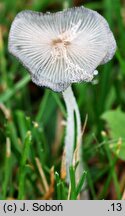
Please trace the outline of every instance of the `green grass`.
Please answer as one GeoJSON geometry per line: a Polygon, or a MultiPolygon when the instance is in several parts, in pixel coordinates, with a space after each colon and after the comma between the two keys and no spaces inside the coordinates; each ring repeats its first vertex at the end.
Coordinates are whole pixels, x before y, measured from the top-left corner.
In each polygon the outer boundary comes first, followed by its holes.
{"type": "Polygon", "coordinates": [[[119,0],[115,0],[113,5],[112,0],[88,1],[84,1],[84,6],[98,11],[106,18],[115,36],[117,43],[117,51],[112,61],[105,65],[98,68],[99,74],[96,78],[99,83],[95,85],[90,83],[73,84],[73,88],[79,107],[83,125],[87,114],[88,118],[87,124],[82,142],[83,158],[85,169],[78,183],[75,177],[76,171],[74,167],[70,166],[70,184],[68,187],[66,181],[62,178],[61,167],[61,162],[64,143],[65,128],[62,123],[66,118],[66,111],[62,96],[61,94],[52,92],[51,90],[37,87],[30,81],[30,77],[22,65],[13,57],[8,52],[7,48],[9,31],[12,20],[18,12],[25,9],[29,9],[41,11],[56,11],[63,9],[65,1],[70,6],[74,5],[72,0],[67,1],[47,0],[32,0],[28,1],[14,0],[1,0],[0,3],[0,199],[60,199],[78,199],[82,188],[89,193],[89,199],[121,199],[125,186],[124,169],[125,163],[124,158],[122,159],[110,148],[110,144],[115,145],[118,141],[113,139],[110,132],[111,128],[107,127],[108,122],[102,121],[101,116],[108,110],[115,110],[119,106],[125,114],[125,44],[124,40],[125,36],[125,18],[123,19],[122,13],[125,12],[125,5],[119,0]]]}

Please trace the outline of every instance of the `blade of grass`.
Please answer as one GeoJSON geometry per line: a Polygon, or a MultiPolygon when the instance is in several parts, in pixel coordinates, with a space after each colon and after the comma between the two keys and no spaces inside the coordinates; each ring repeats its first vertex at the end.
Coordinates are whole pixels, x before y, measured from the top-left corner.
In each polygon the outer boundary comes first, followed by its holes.
{"type": "Polygon", "coordinates": [[[2,197],[5,201],[6,197],[7,199],[8,185],[10,177],[11,167],[11,145],[10,140],[8,137],[6,140],[6,150],[5,161],[4,174],[4,178],[2,186],[2,197]]]}
{"type": "Polygon", "coordinates": [[[94,185],[93,179],[91,175],[91,171],[89,169],[87,165],[86,164],[87,176],[87,181],[88,187],[90,190],[92,197],[92,199],[96,199],[96,193],[94,185]]]}
{"type": "Polygon", "coordinates": [[[66,119],[66,111],[62,102],[61,101],[61,100],[58,94],[56,93],[51,92],[52,95],[56,102],[63,114],[66,119]]]}
{"type": "Polygon", "coordinates": [[[78,184],[76,188],[76,193],[75,191],[76,200],[81,191],[83,187],[87,173],[88,172],[84,171],[83,174],[82,174],[78,184]]]}
{"type": "Polygon", "coordinates": [[[21,149],[19,144],[17,132],[16,127],[14,123],[14,121],[8,121],[6,125],[6,133],[8,137],[10,137],[11,142],[12,146],[12,151],[14,152],[18,159],[20,159],[21,149]]]}
{"type": "Polygon", "coordinates": [[[0,27],[0,66],[2,78],[2,80],[4,83],[4,85],[5,89],[8,85],[8,81],[7,70],[7,62],[5,56],[5,49],[3,37],[1,25],[0,27]]]}
{"type": "MultiPolygon", "coordinates": [[[[112,176],[116,192],[117,198],[118,199],[120,200],[121,199],[121,195],[120,190],[118,179],[115,169],[115,164],[113,164],[112,155],[111,156],[111,151],[107,142],[107,138],[105,138],[106,144],[104,145],[106,153],[108,158],[110,169],[110,173],[112,173],[112,176]]],[[[116,155],[114,160],[117,161],[117,158],[116,155]]]]}
{"type": "MultiPolygon", "coordinates": [[[[111,186],[109,186],[112,179],[112,172],[111,171],[108,171],[108,175],[109,174],[106,181],[105,182],[105,183],[101,192],[98,196],[99,201],[101,199],[105,199],[106,196],[109,190],[107,189],[111,186]]],[[[115,168],[114,167],[117,161],[117,158],[115,158],[112,162],[112,168],[110,167],[111,170],[115,168]]]]}
{"type": "Polygon", "coordinates": [[[69,170],[70,176],[71,192],[70,197],[71,200],[75,200],[76,198],[76,193],[75,195],[76,191],[76,185],[75,174],[75,170],[73,166],[70,166],[69,170]]]}
{"type": "Polygon", "coordinates": [[[58,173],[56,172],[55,172],[56,186],[57,196],[57,200],[61,200],[62,199],[61,192],[61,181],[58,173]]]}
{"type": "MultiPolygon", "coordinates": [[[[120,47],[120,49],[122,52],[122,53],[124,56],[125,57],[124,53],[125,47],[125,42],[124,44],[125,39],[124,38],[124,34],[125,30],[122,16],[121,14],[122,4],[120,0],[115,0],[115,4],[112,4],[112,10],[113,10],[116,17],[115,23],[118,27],[118,36],[119,38],[118,43],[120,47]]],[[[113,2],[111,0],[109,1],[113,2]]]]}
{"type": "Polygon", "coordinates": [[[31,133],[29,130],[26,135],[26,137],[24,143],[24,147],[23,149],[21,161],[19,171],[19,184],[18,195],[18,199],[22,200],[23,198],[24,200],[25,194],[25,184],[26,168],[26,162],[28,158],[30,146],[31,144],[31,133]]]}
{"type": "Polygon", "coordinates": [[[18,93],[16,92],[20,90],[26,85],[26,83],[27,85],[30,80],[30,76],[28,75],[25,76],[25,77],[21,79],[18,83],[15,84],[12,89],[7,89],[5,92],[0,95],[0,103],[2,103],[7,102],[11,97],[12,99],[12,95],[13,97],[15,93],[18,93]]]}
{"type": "Polygon", "coordinates": [[[49,90],[45,90],[44,96],[42,98],[41,102],[39,106],[39,110],[36,116],[36,120],[37,122],[41,121],[42,118],[45,112],[47,106],[48,98],[49,100],[50,91],[49,90]]]}
{"type": "Polygon", "coordinates": [[[120,67],[121,67],[123,76],[125,76],[125,62],[119,50],[117,50],[116,55],[117,60],[119,61],[120,67]]]}
{"type": "Polygon", "coordinates": [[[21,138],[22,142],[23,140],[23,143],[26,135],[27,130],[26,123],[26,118],[24,112],[18,110],[18,111],[15,112],[16,120],[18,125],[19,131],[21,138]]]}
{"type": "Polygon", "coordinates": [[[38,168],[41,179],[46,193],[47,191],[48,193],[49,187],[49,186],[45,175],[41,164],[39,160],[39,158],[35,158],[36,164],[37,164],[37,168],[38,168]]]}

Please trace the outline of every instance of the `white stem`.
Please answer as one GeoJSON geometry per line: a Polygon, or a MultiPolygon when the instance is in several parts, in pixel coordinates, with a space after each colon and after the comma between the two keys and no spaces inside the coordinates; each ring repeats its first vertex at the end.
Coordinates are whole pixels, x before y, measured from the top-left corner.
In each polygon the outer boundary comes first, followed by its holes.
{"type": "MultiPolygon", "coordinates": [[[[74,111],[76,115],[77,131],[77,144],[79,144],[77,155],[77,160],[79,159],[80,161],[81,157],[80,158],[81,150],[81,123],[79,111],[77,103],[73,93],[71,87],[69,87],[63,92],[63,96],[66,104],[67,112],[67,129],[65,141],[65,145],[66,161],[67,180],[69,183],[69,166],[74,163],[73,162],[74,142],[75,140],[74,131],[74,113],[74,111]]],[[[79,174],[80,171],[78,168],[77,176],[81,175],[79,174]]]]}
{"type": "Polygon", "coordinates": [[[83,164],[81,158],[82,160],[82,145],[81,147],[82,136],[81,121],[81,119],[78,106],[76,101],[74,97],[74,109],[76,116],[77,133],[76,148],[77,149],[76,156],[77,159],[75,160],[79,161],[79,164],[76,171],[76,181],[79,182],[79,180],[83,171],[83,164]]]}
{"type": "Polygon", "coordinates": [[[66,162],[66,167],[67,179],[69,179],[69,167],[72,163],[73,158],[74,144],[74,108],[73,99],[74,97],[71,87],[70,87],[66,89],[63,93],[64,100],[66,105],[67,113],[67,126],[66,130],[65,145],[66,162]]]}

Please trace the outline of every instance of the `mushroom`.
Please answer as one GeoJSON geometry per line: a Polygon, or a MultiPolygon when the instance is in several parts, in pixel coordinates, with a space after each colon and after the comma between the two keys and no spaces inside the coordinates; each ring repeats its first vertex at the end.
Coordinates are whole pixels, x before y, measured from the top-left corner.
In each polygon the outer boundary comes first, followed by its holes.
{"type": "MultiPolygon", "coordinates": [[[[42,13],[30,11],[29,10],[18,13],[12,24],[9,35],[9,43],[8,48],[10,53],[11,53],[27,68],[30,73],[32,80],[36,85],[49,88],[56,92],[62,92],[67,108],[67,131],[65,141],[66,163],[67,173],[68,179],[69,177],[68,170],[73,161],[74,141],[74,111],[76,115],[77,129],[77,141],[82,142],[80,141],[81,133],[81,123],[79,111],[76,101],[71,88],[71,83],[87,82],[91,82],[94,77],[97,73],[96,69],[98,65],[103,64],[111,60],[116,50],[116,42],[107,22],[101,15],[94,11],[81,6],[81,7],[70,8],[60,12],[54,13],[42,13]]],[[[78,152],[80,158],[81,151],[78,152]]]]}

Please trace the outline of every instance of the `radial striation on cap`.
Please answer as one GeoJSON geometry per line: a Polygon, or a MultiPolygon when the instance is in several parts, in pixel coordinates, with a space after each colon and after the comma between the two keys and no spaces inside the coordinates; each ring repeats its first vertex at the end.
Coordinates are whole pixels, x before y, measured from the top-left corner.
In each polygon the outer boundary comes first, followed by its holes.
{"type": "Polygon", "coordinates": [[[116,50],[116,42],[107,22],[101,15],[94,11],[81,6],[81,7],[72,8],[56,13],[46,13],[46,14],[30,11],[23,11],[16,15],[11,27],[9,37],[9,46],[8,44],[9,52],[11,53],[22,62],[22,64],[29,70],[33,82],[40,86],[44,86],[58,92],[64,91],[70,84],[84,81],[88,82],[92,80],[94,76],[94,72],[98,65],[108,62],[113,56],[116,50]]]}

